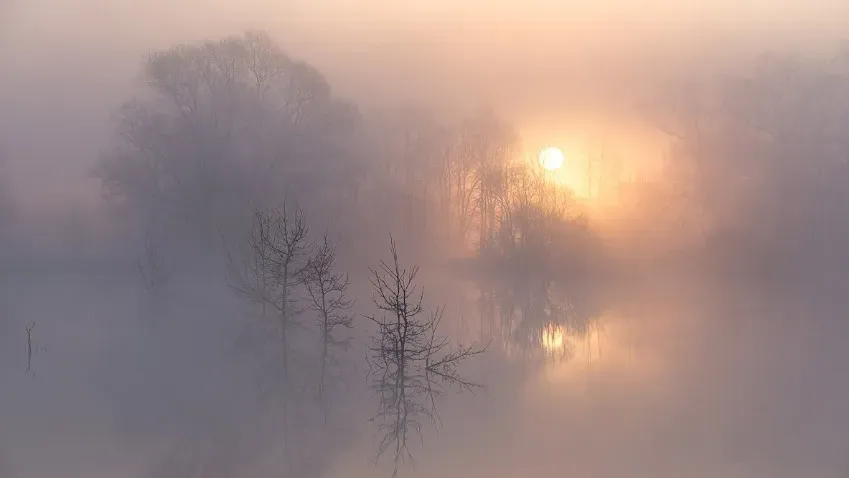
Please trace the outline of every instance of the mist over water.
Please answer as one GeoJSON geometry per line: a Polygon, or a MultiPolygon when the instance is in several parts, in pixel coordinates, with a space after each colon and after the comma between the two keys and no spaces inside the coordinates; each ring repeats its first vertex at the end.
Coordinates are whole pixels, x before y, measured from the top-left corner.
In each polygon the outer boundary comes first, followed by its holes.
{"type": "Polygon", "coordinates": [[[466,2],[295,1],[63,2],[5,0],[0,5],[0,443],[0,478],[83,477],[164,478],[442,476],[493,478],[534,476],[619,477],[838,478],[849,474],[849,382],[844,373],[849,224],[843,211],[849,192],[849,7],[843,2],[466,2]],[[539,161],[540,150],[553,147],[563,154],[563,164],[539,161]]]}

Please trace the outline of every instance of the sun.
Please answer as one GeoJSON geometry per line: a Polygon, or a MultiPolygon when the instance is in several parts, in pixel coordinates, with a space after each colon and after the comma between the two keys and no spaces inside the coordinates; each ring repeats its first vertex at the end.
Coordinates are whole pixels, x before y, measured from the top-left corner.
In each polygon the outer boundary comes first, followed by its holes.
{"type": "Polygon", "coordinates": [[[547,147],[540,151],[539,156],[540,163],[547,171],[554,171],[560,169],[563,165],[565,161],[564,153],[559,148],[553,147],[547,147]]]}

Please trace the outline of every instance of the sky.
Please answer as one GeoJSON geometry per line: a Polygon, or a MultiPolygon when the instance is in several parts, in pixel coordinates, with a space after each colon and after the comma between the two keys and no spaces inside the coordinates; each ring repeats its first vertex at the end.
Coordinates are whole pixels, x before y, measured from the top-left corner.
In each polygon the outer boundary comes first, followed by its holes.
{"type": "Polygon", "coordinates": [[[216,38],[254,28],[267,30],[294,56],[311,61],[328,76],[337,92],[364,105],[423,104],[447,115],[456,115],[487,104],[515,123],[532,149],[556,142],[580,145],[566,148],[588,149],[587,143],[618,142],[618,150],[658,152],[658,137],[635,119],[634,104],[674,78],[708,78],[751,61],[756,53],[772,50],[816,54],[833,49],[843,32],[849,31],[849,3],[838,0],[719,1],[623,0],[583,1],[450,1],[304,0],[289,1],[251,0],[147,0],[4,0],[0,5],[0,120],[0,141],[18,178],[18,192],[28,177],[50,187],[38,200],[64,203],[70,197],[96,202],[86,172],[110,137],[110,112],[140,90],[137,76],[146,53],[175,44],[216,38]]]}

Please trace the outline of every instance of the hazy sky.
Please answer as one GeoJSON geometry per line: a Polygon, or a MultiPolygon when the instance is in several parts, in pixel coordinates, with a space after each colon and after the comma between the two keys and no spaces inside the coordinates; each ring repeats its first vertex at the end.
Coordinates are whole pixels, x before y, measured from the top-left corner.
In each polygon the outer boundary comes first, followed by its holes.
{"type": "Polygon", "coordinates": [[[248,28],[266,29],[294,55],[310,60],[328,75],[339,93],[367,104],[413,101],[444,109],[490,104],[517,124],[531,143],[546,142],[552,136],[569,143],[601,123],[605,130],[621,130],[634,101],[666,78],[684,75],[709,75],[751,58],[752,52],[767,50],[811,50],[834,47],[842,32],[849,32],[849,3],[842,0],[641,1],[635,0],[572,1],[447,1],[309,0],[281,1],[259,0],[1,0],[0,15],[0,142],[10,154],[19,182],[36,177],[59,198],[78,194],[78,178],[109,136],[109,111],[139,88],[133,82],[143,56],[152,49],[240,32],[248,28]]]}

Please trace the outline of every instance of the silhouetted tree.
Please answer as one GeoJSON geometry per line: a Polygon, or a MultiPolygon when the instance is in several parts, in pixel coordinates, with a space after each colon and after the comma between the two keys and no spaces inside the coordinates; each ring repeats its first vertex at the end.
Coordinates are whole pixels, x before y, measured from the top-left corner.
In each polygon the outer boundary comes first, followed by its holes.
{"type": "Polygon", "coordinates": [[[498,211],[497,197],[501,194],[505,186],[505,169],[515,155],[518,138],[511,126],[500,119],[491,111],[485,110],[463,122],[458,135],[457,152],[460,156],[461,167],[457,169],[458,183],[459,212],[461,219],[461,231],[468,229],[470,219],[477,216],[479,237],[478,248],[483,249],[488,247],[497,229],[496,218],[498,211]]]}
{"type": "Polygon", "coordinates": [[[317,247],[303,269],[303,278],[309,301],[309,308],[316,314],[322,349],[321,353],[320,374],[318,386],[318,396],[326,421],[330,405],[330,396],[326,391],[329,368],[337,364],[333,351],[337,348],[347,348],[350,343],[350,337],[339,337],[334,333],[339,329],[351,329],[353,325],[353,316],[349,314],[354,302],[347,297],[349,276],[335,271],[336,253],[335,248],[325,235],[322,244],[317,247]]]}
{"type": "Polygon", "coordinates": [[[289,345],[288,334],[295,324],[294,289],[305,281],[303,271],[308,255],[308,228],[306,215],[299,205],[291,208],[284,206],[267,209],[254,205],[253,210],[253,223],[248,237],[239,257],[235,257],[228,251],[229,284],[238,296],[259,306],[260,310],[260,320],[266,320],[269,309],[274,312],[281,345],[280,356],[284,381],[289,381],[289,345]]]}
{"type": "Polygon", "coordinates": [[[370,269],[370,279],[373,290],[373,301],[378,313],[368,317],[378,328],[371,340],[369,360],[371,387],[379,396],[378,412],[374,419],[382,435],[377,454],[378,460],[387,450],[391,450],[394,467],[393,476],[397,475],[401,465],[408,460],[414,465],[408,442],[410,433],[421,434],[424,420],[437,423],[435,399],[452,386],[464,392],[481,386],[462,377],[458,367],[468,359],[484,352],[487,347],[476,344],[451,349],[449,338],[439,335],[438,329],[443,313],[442,307],[428,314],[422,305],[423,297],[415,282],[419,270],[416,265],[406,269],[400,263],[395,242],[390,236],[391,262],[381,261],[379,267],[370,269]]]}

